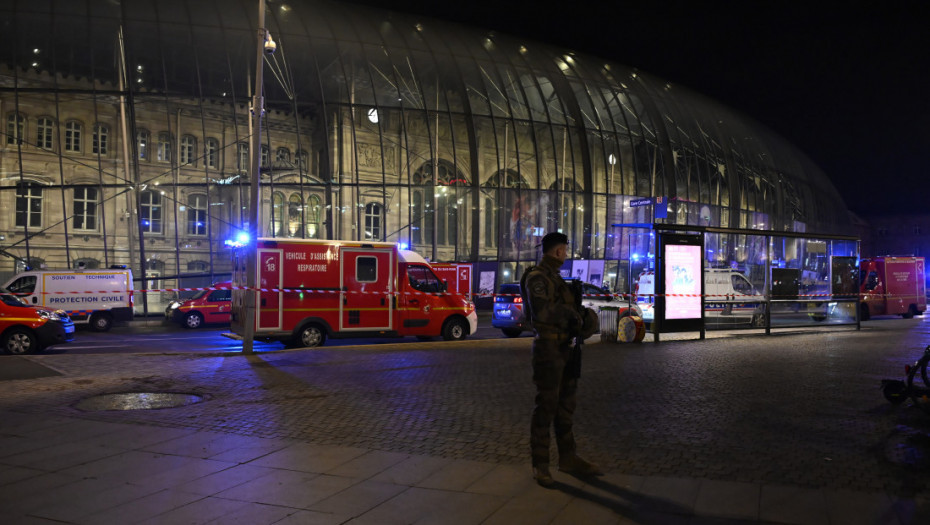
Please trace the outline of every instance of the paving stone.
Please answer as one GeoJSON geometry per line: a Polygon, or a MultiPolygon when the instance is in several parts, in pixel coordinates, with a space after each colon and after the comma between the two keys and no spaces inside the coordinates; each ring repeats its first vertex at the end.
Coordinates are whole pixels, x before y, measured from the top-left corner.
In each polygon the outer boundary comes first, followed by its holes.
{"type": "Polygon", "coordinates": [[[193,525],[205,524],[228,515],[233,515],[249,504],[244,502],[215,498],[204,498],[139,522],[140,525],[162,525],[170,523],[193,525]]]}
{"type": "Polygon", "coordinates": [[[405,486],[371,481],[363,481],[346,489],[319,501],[310,506],[308,510],[336,515],[356,517],[361,515],[409,488],[405,486]]]}
{"type": "Polygon", "coordinates": [[[895,525],[901,522],[895,510],[892,499],[885,494],[877,493],[867,493],[848,490],[831,490],[824,492],[830,523],[837,523],[850,524],[859,522],[866,523],[888,525],[895,525]]]}
{"type": "Polygon", "coordinates": [[[761,488],[761,484],[755,484],[714,480],[702,480],[700,485],[694,507],[695,514],[706,516],[734,519],[755,520],[759,519],[759,511],[761,488]]]}
{"type": "Polygon", "coordinates": [[[202,498],[198,495],[167,489],[108,509],[104,511],[80,518],[81,523],[91,525],[102,525],[120,523],[137,523],[153,517],[185,506],[202,498]]]}
{"type": "Polygon", "coordinates": [[[248,464],[273,468],[284,468],[308,472],[323,473],[336,468],[364,454],[366,450],[355,447],[341,447],[298,443],[259,458],[248,464]]]}
{"type": "Polygon", "coordinates": [[[374,481],[378,481],[410,486],[416,485],[452,461],[450,459],[418,455],[412,455],[385,470],[371,478],[374,481]]]}
{"type": "Polygon", "coordinates": [[[759,517],[764,521],[805,525],[815,525],[827,523],[829,519],[826,501],[823,491],[819,489],[808,489],[791,486],[779,486],[767,485],[762,487],[760,500],[759,517]]]}
{"type": "Polygon", "coordinates": [[[243,502],[241,506],[237,507],[235,512],[230,514],[226,514],[207,523],[214,525],[267,525],[281,523],[286,518],[294,514],[306,512],[284,507],[254,503],[245,503],[243,502]]]}
{"type": "Polygon", "coordinates": [[[428,488],[459,491],[464,490],[469,486],[484,476],[494,468],[493,464],[485,462],[471,461],[458,461],[442,467],[432,474],[417,484],[419,487],[428,488]]]}
{"type": "Polygon", "coordinates": [[[210,496],[242,484],[253,481],[268,475],[275,473],[275,469],[250,465],[237,465],[227,469],[203,476],[177,486],[178,490],[185,491],[204,496],[210,496]]]}
{"type": "Polygon", "coordinates": [[[308,509],[314,504],[335,494],[355,484],[359,481],[348,478],[284,470],[276,470],[275,472],[252,481],[241,484],[217,494],[217,497],[249,502],[288,507],[296,509],[308,509]]]}
{"type": "Polygon", "coordinates": [[[641,486],[639,503],[644,510],[661,511],[665,513],[688,515],[693,514],[700,488],[701,483],[698,479],[686,478],[656,477],[647,477],[641,486]]]}

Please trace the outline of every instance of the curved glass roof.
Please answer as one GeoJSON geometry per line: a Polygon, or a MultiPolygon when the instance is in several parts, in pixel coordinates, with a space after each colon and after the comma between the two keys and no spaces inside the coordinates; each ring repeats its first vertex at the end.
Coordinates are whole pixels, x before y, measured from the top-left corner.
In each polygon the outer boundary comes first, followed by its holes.
{"type": "MultiPolygon", "coordinates": [[[[334,117],[329,107],[369,107],[370,115],[421,112],[426,132],[447,141],[438,121],[449,121],[456,150],[454,163],[469,181],[486,185],[499,172],[519,175],[519,187],[581,191],[600,195],[663,196],[695,211],[670,215],[669,222],[767,230],[850,233],[845,205],[832,183],[803,153],[757,122],[699,94],[623,65],[539,43],[435,20],[330,1],[268,1],[266,24],[279,48],[266,58],[264,82],[267,109],[325,121],[334,117]],[[523,165],[499,160],[493,171],[481,165],[475,149],[486,146],[492,140],[499,157],[515,156],[523,165]],[[708,218],[700,207],[720,208],[708,218]]],[[[93,96],[128,91],[145,96],[191,97],[248,107],[255,59],[257,3],[253,0],[92,0],[85,2],[27,1],[6,2],[0,9],[0,60],[10,70],[1,76],[4,89],[68,88],[73,80],[93,80],[93,96]]]]}

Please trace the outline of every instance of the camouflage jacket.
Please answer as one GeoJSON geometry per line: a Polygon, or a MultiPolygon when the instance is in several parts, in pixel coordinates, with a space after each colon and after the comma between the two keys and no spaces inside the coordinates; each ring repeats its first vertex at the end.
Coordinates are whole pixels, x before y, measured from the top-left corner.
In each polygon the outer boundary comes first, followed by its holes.
{"type": "Polygon", "coordinates": [[[521,280],[521,294],[534,326],[538,334],[563,334],[567,336],[573,330],[581,326],[581,316],[574,303],[574,296],[571,290],[559,273],[560,264],[558,260],[549,256],[544,256],[539,265],[529,268],[521,280]]]}

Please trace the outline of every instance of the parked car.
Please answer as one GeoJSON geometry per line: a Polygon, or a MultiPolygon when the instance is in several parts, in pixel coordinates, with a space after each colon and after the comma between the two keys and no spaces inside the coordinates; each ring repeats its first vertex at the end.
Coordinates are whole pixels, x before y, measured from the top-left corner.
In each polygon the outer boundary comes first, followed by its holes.
{"type": "Polygon", "coordinates": [[[65,311],[31,306],[5,289],[0,289],[0,342],[4,351],[9,354],[19,355],[39,352],[49,346],[74,340],[74,323],[65,311]]]}
{"type": "Polygon", "coordinates": [[[171,302],[166,309],[165,315],[168,320],[181,323],[188,328],[198,328],[206,324],[229,324],[231,313],[231,281],[214,283],[211,289],[202,290],[186,300],[171,302]]]}
{"type": "MultiPolygon", "coordinates": [[[[524,331],[532,330],[531,320],[526,316],[520,290],[520,283],[503,283],[494,298],[492,317],[492,326],[501,329],[504,334],[509,337],[518,337],[524,331]]],[[[618,318],[629,315],[642,316],[642,312],[637,304],[630,304],[608,291],[588,283],[583,283],[583,306],[598,311],[600,307],[619,307],[618,318]]]]}

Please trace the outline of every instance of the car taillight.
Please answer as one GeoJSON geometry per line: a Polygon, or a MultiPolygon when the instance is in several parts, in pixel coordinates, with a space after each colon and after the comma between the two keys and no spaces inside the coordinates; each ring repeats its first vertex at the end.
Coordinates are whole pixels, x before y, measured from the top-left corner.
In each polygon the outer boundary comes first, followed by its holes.
{"type": "Polygon", "coordinates": [[[516,297],[513,300],[514,303],[522,303],[522,297],[518,297],[520,296],[516,297]]]}

